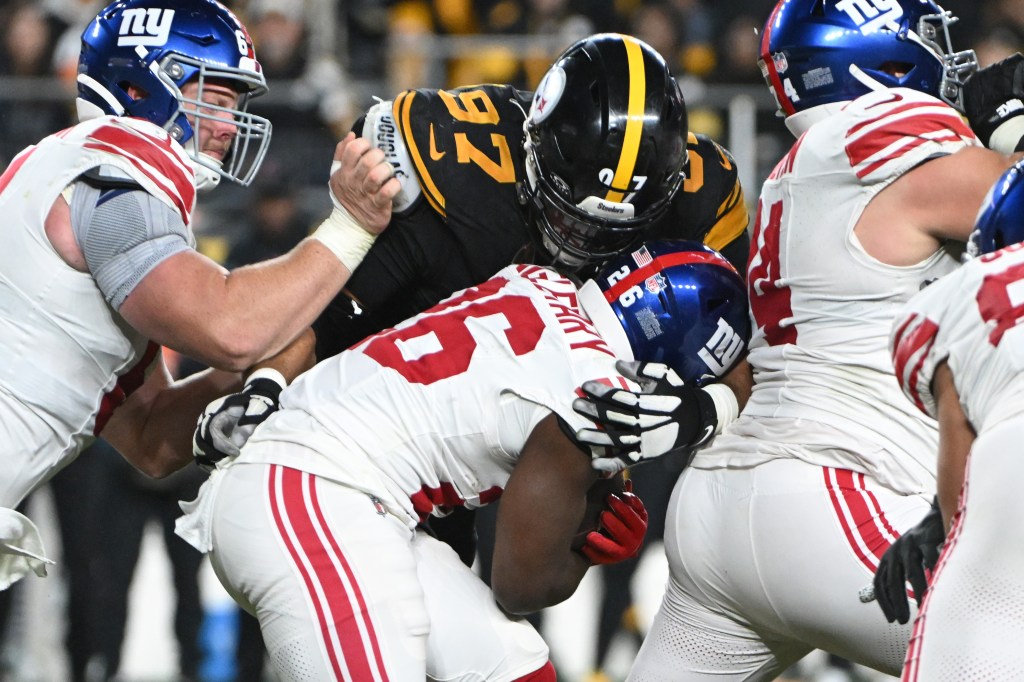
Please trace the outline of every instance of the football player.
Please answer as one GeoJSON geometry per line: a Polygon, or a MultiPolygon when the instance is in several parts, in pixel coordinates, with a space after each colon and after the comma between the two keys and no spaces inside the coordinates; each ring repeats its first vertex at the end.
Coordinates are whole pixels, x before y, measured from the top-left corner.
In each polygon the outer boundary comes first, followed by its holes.
{"type": "MultiPolygon", "coordinates": [[[[1024,277],[1024,163],[1018,163],[1001,177],[986,200],[968,249],[976,256],[956,272],[946,275],[914,297],[898,317],[891,340],[893,360],[901,387],[912,403],[939,424],[937,505],[941,511],[936,538],[924,552],[938,553],[938,544],[946,540],[914,628],[904,670],[904,679],[945,681],[985,678],[997,670],[1002,679],[1024,678],[1024,654],[1018,645],[1023,630],[1019,619],[1024,589],[1020,568],[1024,552],[1021,533],[1007,523],[1021,506],[1017,471],[1024,477],[1018,447],[1024,432],[1018,395],[1022,382],[1019,302],[1014,293],[1024,277]]],[[[892,579],[880,574],[879,598],[889,590],[893,601],[907,602],[903,573],[892,579]]]]}
{"type": "Polygon", "coordinates": [[[339,207],[314,235],[279,261],[229,272],[197,252],[190,225],[198,190],[214,186],[223,178],[248,185],[258,170],[271,136],[270,122],[247,111],[249,100],[266,92],[266,84],[246,30],[233,14],[214,0],[126,0],[103,8],[84,32],[78,73],[79,124],[50,136],[18,153],[0,179],[0,212],[6,219],[0,238],[0,431],[5,447],[0,488],[0,590],[32,569],[41,574],[45,564],[40,536],[31,521],[13,510],[26,495],[78,455],[100,433],[136,466],[149,475],[166,475],[191,460],[190,424],[212,398],[238,386],[237,372],[282,349],[307,327],[342,286],[390,215],[390,199],[399,188],[381,154],[353,137],[341,142],[336,155],[343,167],[332,181],[350,186],[352,176],[365,177],[351,214],[339,207]],[[159,349],[164,345],[224,370],[172,386],[159,349]]]}
{"type": "MultiPolygon", "coordinates": [[[[900,672],[910,632],[908,626],[890,625],[856,596],[871,579],[886,548],[925,513],[935,492],[937,427],[904,398],[895,380],[886,342],[897,310],[925,283],[955,270],[959,259],[946,247],[966,241],[988,188],[1012,162],[1011,156],[986,149],[961,117],[963,79],[975,68],[973,52],[953,53],[946,28],[955,18],[930,1],[899,0],[823,3],[817,0],[779,0],[767,21],[761,37],[761,68],[796,141],[762,187],[746,281],[755,328],[747,360],[752,370],[753,390],[738,420],[696,456],[677,482],[666,523],[666,550],[671,571],[666,596],[629,676],[640,682],[705,679],[712,674],[733,679],[771,679],[816,647],[890,674],[900,672]]],[[[608,399],[622,398],[619,412],[637,418],[631,441],[644,445],[644,398],[599,390],[608,399]]]]}
{"type": "Polygon", "coordinates": [[[711,383],[742,355],[750,329],[743,280],[725,257],[697,242],[655,241],[613,261],[602,275],[579,286],[553,269],[532,265],[510,265],[492,277],[312,368],[281,393],[281,407],[258,428],[236,458],[221,461],[178,526],[178,532],[209,557],[228,593],[259,620],[271,657],[283,679],[554,681],[546,645],[526,621],[505,615],[529,613],[569,598],[590,565],[622,561],[638,551],[646,526],[646,510],[629,492],[607,496],[598,527],[583,526],[587,492],[597,479],[589,448],[578,447],[571,434],[590,423],[571,410],[574,390],[586,378],[600,377],[617,386],[635,386],[615,362],[659,360],[696,385],[710,403],[729,389],[711,383]],[[491,591],[449,547],[422,530],[424,519],[494,502],[501,497],[491,591]]]}

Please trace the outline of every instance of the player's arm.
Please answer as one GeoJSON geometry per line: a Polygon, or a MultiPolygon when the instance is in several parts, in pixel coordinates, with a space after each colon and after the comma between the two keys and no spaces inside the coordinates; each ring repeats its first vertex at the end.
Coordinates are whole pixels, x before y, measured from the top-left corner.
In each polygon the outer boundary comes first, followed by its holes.
{"type": "Polygon", "coordinates": [[[932,390],[937,408],[940,435],[937,468],[937,496],[943,519],[945,529],[948,533],[965,477],[967,457],[977,435],[963,411],[948,362],[944,362],[935,369],[932,385],[932,390]]]}
{"type": "Polygon", "coordinates": [[[549,415],[534,428],[503,492],[498,514],[491,583],[497,602],[508,612],[518,614],[530,613],[559,603],[573,594],[591,563],[620,560],[638,551],[646,528],[646,513],[636,497],[623,494],[617,507],[612,499],[608,510],[615,518],[603,517],[602,524],[609,520],[609,529],[589,534],[581,550],[573,549],[573,542],[585,517],[588,491],[597,479],[589,458],[562,433],[555,415],[549,415]]]}
{"type": "Polygon", "coordinates": [[[239,374],[209,369],[174,383],[159,353],[154,364],[141,387],[129,395],[125,402],[114,411],[101,435],[141,472],[153,477],[164,477],[193,461],[191,435],[197,418],[206,404],[217,397],[239,389],[241,382],[239,374]]]}
{"type": "Polygon", "coordinates": [[[966,241],[973,229],[976,216],[988,191],[1004,171],[1024,154],[1009,156],[980,147],[970,146],[951,154],[931,159],[902,175],[875,196],[865,209],[855,228],[858,239],[867,252],[883,262],[895,265],[909,265],[919,263],[933,253],[942,240],[966,241]]]}
{"type": "Polygon", "coordinates": [[[160,262],[132,289],[119,311],[132,326],[155,341],[216,367],[240,371],[283,349],[297,335],[312,324],[319,313],[340,290],[362,258],[376,234],[385,228],[391,217],[391,200],[400,187],[382,153],[363,139],[350,135],[338,145],[334,158],[341,166],[331,175],[330,188],[340,205],[316,232],[285,255],[263,263],[242,267],[230,272],[193,250],[184,250],[160,262]]]}

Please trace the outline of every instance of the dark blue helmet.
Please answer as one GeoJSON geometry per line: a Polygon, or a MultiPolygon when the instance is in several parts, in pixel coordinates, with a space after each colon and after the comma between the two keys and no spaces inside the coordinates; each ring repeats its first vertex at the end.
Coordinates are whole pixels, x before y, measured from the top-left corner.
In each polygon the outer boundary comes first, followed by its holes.
{"type": "Polygon", "coordinates": [[[993,252],[1009,245],[1024,241],[1024,161],[1020,161],[1006,171],[992,187],[984,200],[976,222],[976,226],[969,239],[967,251],[970,256],[977,256],[993,252]]]}
{"type": "MultiPolygon", "coordinates": [[[[745,283],[733,266],[718,252],[698,242],[664,240],[648,242],[633,252],[616,257],[605,266],[597,277],[584,283],[580,290],[580,302],[603,335],[624,335],[635,360],[664,363],[674,369],[684,381],[705,384],[725,374],[741,356],[750,338],[750,323],[745,283]]],[[[615,352],[621,352],[623,342],[607,339],[615,352]]]]}
{"type": "Polygon", "coordinates": [[[83,120],[102,115],[130,116],[146,119],[168,131],[173,138],[183,144],[197,166],[197,182],[211,187],[223,176],[247,186],[257,173],[271,139],[270,121],[246,112],[249,100],[266,92],[267,85],[247,30],[232,13],[215,0],[118,0],[99,12],[83,33],[77,80],[79,118],[83,120]],[[221,119],[231,116],[238,131],[223,162],[199,152],[197,131],[205,120],[221,119]],[[240,95],[234,109],[203,103],[204,86],[211,83],[229,86],[240,95]],[[200,88],[194,98],[185,98],[180,89],[191,80],[200,88]]]}
{"type": "Polygon", "coordinates": [[[954,53],[947,28],[958,19],[930,0],[779,0],[764,27],[761,38],[759,66],[777,102],[781,115],[787,116],[824,104],[849,101],[869,92],[872,88],[850,71],[853,66],[885,87],[905,87],[934,95],[962,111],[961,85],[977,66],[975,54],[971,50],[954,53]]]}

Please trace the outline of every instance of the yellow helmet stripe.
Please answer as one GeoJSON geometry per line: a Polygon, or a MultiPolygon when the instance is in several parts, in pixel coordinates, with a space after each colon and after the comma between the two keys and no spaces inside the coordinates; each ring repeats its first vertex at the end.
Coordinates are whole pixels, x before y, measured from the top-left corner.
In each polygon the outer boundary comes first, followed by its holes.
{"type": "MultiPolygon", "coordinates": [[[[629,92],[627,108],[627,118],[623,144],[615,173],[612,182],[612,187],[631,188],[643,129],[646,95],[646,82],[643,52],[637,40],[629,36],[622,36],[626,49],[629,78],[629,92]]],[[[605,198],[611,202],[622,202],[627,192],[609,190],[605,198]]]]}

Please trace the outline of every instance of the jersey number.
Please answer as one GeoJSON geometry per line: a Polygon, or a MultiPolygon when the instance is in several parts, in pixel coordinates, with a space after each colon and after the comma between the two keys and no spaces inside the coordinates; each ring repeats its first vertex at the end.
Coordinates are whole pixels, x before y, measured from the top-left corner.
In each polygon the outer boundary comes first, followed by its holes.
{"type": "Polygon", "coordinates": [[[1012,266],[998,273],[985,275],[976,297],[981,317],[986,323],[994,321],[996,325],[990,334],[989,339],[993,346],[998,346],[1004,334],[1024,320],[1024,262],[1012,266]]]}
{"type": "MultiPolygon", "coordinates": [[[[514,165],[506,137],[501,134],[493,133],[489,136],[491,143],[498,153],[498,161],[494,160],[482,150],[470,142],[466,133],[456,132],[454,136],[458,163],[473,163],[498,183],[512,183],[516,181],[514,165]]],[[[495,125],[500,121],[499,113],[487,93],[482,90],[473,90],[461,92],[457,96],[440,89],[438,93],[454,120],[470,124],[495,125]]]]}
{"type": "Polygon", "coordinates": [[[757,327],[762,330],[768,345],[778,345],[797,342],[797,334],[795,326],[782,327],[782,321],[793,316],[791,302],[791,291],[787,286],[780,284],[781,274],[780,270],[779,247],[782,213],[782,201],[770,205],[767,224],[763,223],[764,217],[761,203],[759,202],[751,249],[751,254],[747,280],[750,305],[757,327]]]}
{"type": "Polygon", "coordinates": [[[517,356],[526,354],[536,347],[544,330],[544,323],[529,297],[511,295],[477,300],[495,293],[507,282],[494,280],[474,288],[426,312],[411,326],[387,331],[373,337],[361,351],[382,365],[395,370],[411,383],[426,385],[461,374],[467,370],[478,345],[476,336],[503,333],[512,352],[517,356]]]}

